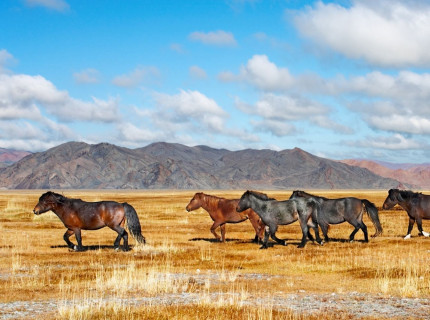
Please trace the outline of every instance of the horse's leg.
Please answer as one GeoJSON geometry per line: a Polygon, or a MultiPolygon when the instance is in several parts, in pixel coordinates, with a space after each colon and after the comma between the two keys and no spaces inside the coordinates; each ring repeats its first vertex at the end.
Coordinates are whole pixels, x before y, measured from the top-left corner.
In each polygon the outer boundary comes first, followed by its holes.
{"type": "Polygon", "coordinates": [[[424,231],[423,230],[422,224],[422,220],[421,218],[417,218],[416,220],[418,229],[419,231],[419,235],[422,235],[426,237],[429,237],[429,233],[428,233],[424,231]]]}
{"type": "Polygon", "coordinates": [[[352,233],[351,233],[349,238],[350,242],[353,242],[354,240],[355,235],[360,229],[361,225],[360,224],[356,224],[352,226],[354,226],[354,229],[352,233]]]}
{"type": "Polygon", "coordinates": [[[82,245],[81,230],[82,229],[76,229],[72,231],[74,231],[78,246],[74,246],[74,250],[77,251],[84,251],[84,249],[82,245]]]}
{"type": "Polygon", "coordinates": [[[224,224],[220,225],[221,235],[221,242],[225,242],[225,240],[226,226],[227,225],[224,224]]]}
{"type": "Polygon", "coordinates": [[[298,246],[298,248],[302,248],[305,247],[306,244],[309,231],[307,223],[307,222],[309,218],[310,217],[304,216],[303,215],[299,217],[299,221],[302,231],[302,238],[301,242],[298,246]]]}
{"type": "Polygon", "coordinates": [[[411,232],[413,228],[414,222],[415,224],[415,219],[411,217],[409,217],[409,222],[407,234],[404,238],[405,240],[411,238],[411,232]]]}
{"type": "Polygon", "coordinates": [[[324,222],[322,224],[320,221],[319,225],[321,228],[322,232],[324,236],[324,240],[325,242],[329,242],[330,238],[329,240],[328,233],[328,229],[329,225],[328,224],[324,222]]]}
{"type": "Polygon", "coordinates": [[[267,225],[264,230],[265,232],[264,236],[263,245],[259,248],[262,249],[266,249],[269,247],[267,246],[269,235],[269,228],[267,225]]]}
{"type": "Polygon", "coordinates": [[[117,250],[119,249],[120,245],[121,237],[123,240],[123,250],[125,251],[129,251],[130,249],[128,245],[128,234],[124,228],[120,225],[113,227],[110,228],[113,230],[117,232],[118,234],[118,235],[114,243],[114,249],[117,250]]]}
{"type": "Polygon", "coordinates": [[[361,225],[361,230],[363,231],[364,235],[364,241],[367,242],[368,242],[368,234],[367,227],[362,220],[361,225]]]}
{"type": "Polygon", "coordinates": [[[220,236],[216,233],[215,229],[219,226],[220,226],[221,223],[216,221],[215,221],[211,227],[210,230],[213,235],[214,235],[217,240],[220,240],[220,236]]]}
{"type": "Polygon", "coordinates": [[[67,243],[68,247],[72,249],[74,248],[74,244],[69,240],[70,236],[72,236],[74,233],[74,231],[70,229],[68,229],[65,233],[63,237],[64,241],[67,243]]]}
{"type": "Polygon", "coordinates": [[[276,225],[271,225],[273,226],[269,226],[270,235],[272,239],[276,241],[278,243],[285,246],[287,244],[285,240],[282,240],[277,237],[276,236],[276,232],[278,228],[278,226],[276,225]]]}

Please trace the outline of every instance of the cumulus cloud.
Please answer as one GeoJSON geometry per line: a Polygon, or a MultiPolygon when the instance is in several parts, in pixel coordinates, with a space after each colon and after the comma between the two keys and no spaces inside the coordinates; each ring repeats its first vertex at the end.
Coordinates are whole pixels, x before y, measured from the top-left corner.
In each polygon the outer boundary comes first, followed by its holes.
{"type": "Polygon", "coordinates": [[[274,63],[270,61],[266,55],[255,55],[250,59],[249,59],[246,65],[241,67],[238,76],[228,71],[223,72],[219,74],[218,78],[222,81],[228,82],[229,81],[240,81],[249,83],[262,90],[269,91],[276,91],[288,89],[292,85],[294,80],[287,68],[280,68],[274,63]]]}
{"type": "Polygon", "coordinates": [[[66,1],[62,0],[25,0],[26,5],[32,7],[36,7],[38,6],[47,8],[51,10],[62,12],[69,10],[70,6],[69,5],[66,1]]]}
{"type": "Polygon", "coordinates": [[[228,115],[216,102],[216,101],[197,91],[187,90],[181,90],[179,94],[174,95],[170,95],[162,93],[155,93],[154,98],[158,107],[160,112],[157,117],[158,121],[168,121],[171,123],[176,123],[177,125],[186,124],[186,125],[193,124],[193,126],[201,124],[205,129],[214,132],[222,132],[224,128],[224,120],[228,115]]]}
{"type": "Polygon", "coordinates": [[[208,33],[202,32],[194,32],[189,35],[189,39],[193,41],[197,41],[203,43],[203,44],[219,46],[236,46],[237,44],[233,34],[231,32],[227,32],[222,30],[217,30],[219,31],[206,32],[208,33]]]}
{"type": "Polygon", "coordinates": [[[73,75],[75,82],[79,84],[88,84],[99,83],[100,73],[98,70],[91,68],[88,69],[86,69],[79,72],[75,72],[73,75]]]}
{"type": "Polygon", "coordinates": [[[60,91],[49,81],[41,76],[31,76],[22,74],[14,75],[0,74],[0,107],[2,119],[11,119],[13,116],[12,109],[15,109],[15,119],[24,118],[30,119],[40,115],[40,109],[43,108],[47,113],[55,116],[62,121],[77,121],[114,122],[118,120],[118,103],[117,99],[101,100],[93,97],[91,102],[84,101],[70,97],[66,91],[60,91]]]}
{"type": "Polygon", "coordinates": [[[240,99],[236,98],[236,107],[245,113],[257,116],[263,119],[262,121],[256,121],[252,122],[256,129],[270,132],[276,136],[284,136],[296,131],[295,121],[305,121],[316,124],[321,127],[345,133],[351,133],[351,129],[335,122],[328,117],[330,110],[329,108],[319,103],[300,96],[280,95],[270,93],[266,93],[253,105],[243,103],[240,99]]]}
{"type": "Polygon", "coordinates": [[[407,138],[400,134],[396,134],[386,137],[369,137],[364,141],[357,142],[356,145],[362,147],[371,147],[376,149],[395,150],[421,149],[423,148],[423,144],[409,138],[407,138]]]}
{"type": "Polygon", "coordinates": [[[417,134],[430,135],[430,110],[428,107],[428,102],[430,98],[430,74],[419,74],[408,71],[403,71],[395,75],[389,75],[378,72],[373,72],[363,76],[340,80],[336,81],[336,86],[340,93],[347,94],[353,94],[354,97],[347,106],[352,110],[362,115],[363,120],[372,128],[379,130],[387,131],[405,134],[417,134]]]}
{"type": "Polygon", "coordinates": [[[151,66],[139,66],[127,74],[120,75],[116,77],[112,80],[112,84],[121,87],[132,88],[137,86],[145,82],[150,82],[160,79],[161,74],[158,68],[151,66]]]}
{"type": "Polygon", "coordinates": [[[319,45],[329,48],[344,55],[349,58],[358,59],[363,59],[374,65],[389,66],[430,66],[430,60],[430,9],[430,5],[416,1],[384,0],[378,1],[356,0],[347,8],[334,3],[317,2],[315,6],[297,14],[294,19],[295,25],[302,35],[310,39],[319,45]]]}

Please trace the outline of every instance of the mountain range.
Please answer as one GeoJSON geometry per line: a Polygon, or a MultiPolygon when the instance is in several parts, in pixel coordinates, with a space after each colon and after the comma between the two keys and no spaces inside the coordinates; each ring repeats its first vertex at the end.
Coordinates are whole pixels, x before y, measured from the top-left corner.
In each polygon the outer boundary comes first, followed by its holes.
{"type": "MultiPolygon", "coordinates": [[[[237,151],[232,151],[201,146],[190,147],[178,144],[160,142],[151,144],[142,148],[130,149],[106,143],[102,143],[93,145],[81,142],[69,142],[42,152],[28,154],[17,162],[0,169],[0,188],[15,189],[207,189],[362,189],[388,189],[401,185],[400,180],[381,176],[365,168],[315,156],[301,149],[297,148],[279,151],[246,149],[237,151]]],[[[405,183],[408,187],[417,185],[405,183]]]]}

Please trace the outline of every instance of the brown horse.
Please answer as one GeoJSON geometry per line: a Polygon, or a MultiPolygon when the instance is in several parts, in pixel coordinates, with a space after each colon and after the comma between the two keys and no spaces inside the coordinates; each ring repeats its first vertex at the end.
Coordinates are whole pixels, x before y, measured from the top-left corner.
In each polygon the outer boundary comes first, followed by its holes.
{"type": "Polygon", "coordinates": [[[422,224],[422,219],[430,219],[430,195],[425,195],[421,193],[417,193],[410,191],[394,189],[391,189],[388,191],[388,195],[383,205],[383,209],[387,210],[393,207],[398,204],[406,211],[409,217],[409,222],[407,234],[403,239],[407,239],[411,238],[411,232],[416,220],[419,232],[419,235],[424,235],[425,237],[429,237],[429,233],[423,231],[422,224]]]}
{"type": "Polygon", "coordinates": [[[83,251],[81,236],[81,229],[86,230],[96,230],[107,226],[118,233],[118,235],[114,243],[114,249],[119,249],[121,238],[123,239],[123,250],[126,251],[130,250],[128,243],[128,234],[124,228],[125,220],[127,220],[128,229],[136,240],[140,243],[145,243],[145,239],[141,233],[141,226],[135,209],[130,205],[126,203],[120,203],[112,201],[90,202],[86,202],[79,199],[73,199],[67,198],[59,194],[50,191],[43,194],[39,199],[38,203],[33,210],[34,214],[38,215],[51,210],[58,216],[65,226],[67,230],[63,237],[69,248],[79,251],[83,251]],[[78,245],[74,245],[68,238],[75,233],[75,235],[78,245]]]}
{"type": "Polygon", "coordinates": [[[239,199],[227,199],[205,194],[200,192],[195,194],[186,207],[187,212],[195,210],[201,207],[208,212],[214,222],[210,230],[217,240],[225,241],[225,223],[239,223],[249,219],[255,230],[256,234],[254,241],[257,242],[263,238],[264,228],[265,227],[260,218],[251,208],[243,212],[237,212],[236,209],[239,199]],[[221,237],[216,233],[215,229],[220,227],[221,233],[221,237]]]}

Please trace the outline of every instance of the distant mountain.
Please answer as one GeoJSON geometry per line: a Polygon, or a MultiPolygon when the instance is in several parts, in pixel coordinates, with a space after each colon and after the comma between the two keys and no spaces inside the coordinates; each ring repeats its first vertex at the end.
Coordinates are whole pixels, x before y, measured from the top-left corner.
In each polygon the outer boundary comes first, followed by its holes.
{"type": "Polygon", "coordinates": [[[238,151],[231,151],[223,149],[215,149],[205,146],[188,147],[180,144],[162,143],[155,143],[142,148],[134,149],[125,148],[106,143],[91,145],[80,142],[69,142],[43,152],[31,154],[0,171],[0,188],[21,189],[300,189],[386,189],[395,187],[400,183],[394,179],[384,178],[366,169],[315,156],[298,148],[280,151],[247,149],[238,151]]]}
{"type": "Polygon", "coordinates": [[[3,168],[8,166],[18,161],[31,153],[26,151],[19,151],[10,149],[0,148],[0,168],[3,168]]]}
{"type": "Polygon", "coordinates": [[[394,179],[399,181],[406,185],[410,185],[416,189],[430,189],[430,164],[396,164],[366,160],[358,160],[350,159],[348,160],[343,160],[340,162],[350,165],[368,169],[372,172],[383,177],[394,179]]]}

